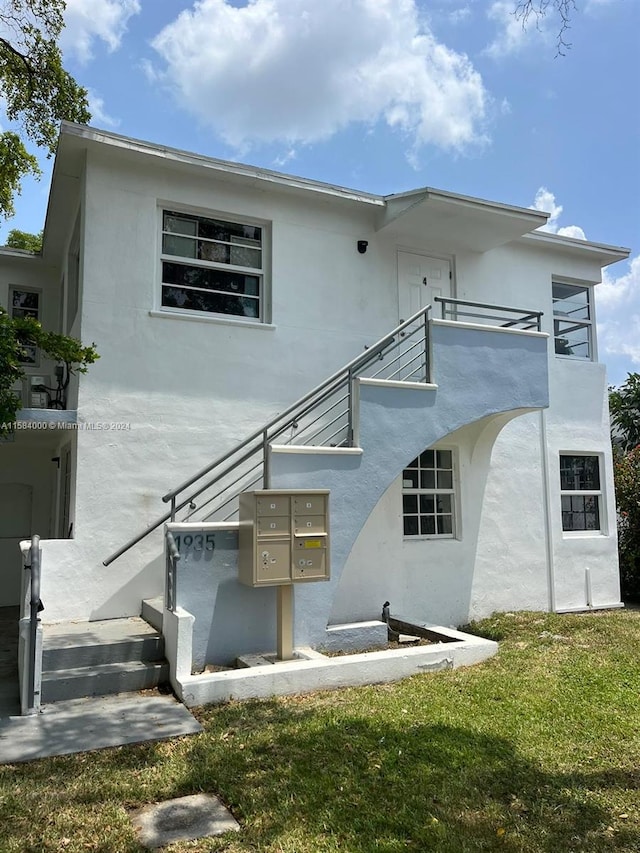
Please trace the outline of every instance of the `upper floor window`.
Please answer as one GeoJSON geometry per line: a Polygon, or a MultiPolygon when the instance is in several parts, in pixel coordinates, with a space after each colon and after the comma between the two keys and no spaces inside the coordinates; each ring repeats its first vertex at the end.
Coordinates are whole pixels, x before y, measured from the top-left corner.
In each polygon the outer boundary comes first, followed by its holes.
{"type": "Polygon", "coordinates": [[[403,521],[405,537],[423,537],[428,536],[453,538],[455,534],[455,502],[453,456],[453,450],[439,450],[431,449],[425,451],[413,460],[402,473],[403,493],[403,521]]]}
{"type": "Polygon", "coordinates": [[[560,455],[560,475],[562,526],[563,531],[601,531],[600,506],[602,495],[600,483],[600,468],[599,457],[594,455],[560,455]]]}
{"type": "Polygon", "coordinates": [[[590,288],[561,282],[553,282],[553,305],[555,349],[555,354],[591,359],[593,354],[591,296],[590,288]]]}
{"type": "Polygon", "coordinates": [[[263,243],[263,228],[256,225],[210,218],[165,210],[162,221],[162,307],[221,315],[230,315],[257,320],[263,319],[264,288],[263,243]]]}

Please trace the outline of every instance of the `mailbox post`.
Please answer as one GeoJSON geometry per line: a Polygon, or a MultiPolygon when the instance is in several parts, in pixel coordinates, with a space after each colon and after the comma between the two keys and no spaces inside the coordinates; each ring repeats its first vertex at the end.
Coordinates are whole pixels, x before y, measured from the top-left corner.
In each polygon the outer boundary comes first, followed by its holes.
{"type": "Polygon", "coordinates": [[[240,494],[239,500],[239,582],[251,587],[277,586],[277,656],[281,661],[293,658],[293,584],[330,580],[329,494],[329,490],[257,490],[240,494]]]}

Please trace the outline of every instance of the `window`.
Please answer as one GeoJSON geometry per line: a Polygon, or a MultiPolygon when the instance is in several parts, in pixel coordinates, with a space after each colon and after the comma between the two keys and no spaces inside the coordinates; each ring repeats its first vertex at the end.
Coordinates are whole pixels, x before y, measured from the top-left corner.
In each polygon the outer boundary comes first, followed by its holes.
{"type": "Polygon", "coordinates": [[[263,227],[198,216],[164,210],[162,225],[162,307],[187,311],[205,312],[217,315],[231,315],[257,320],[263,319],[263,282],[264,278],[263,255],[263,227]]]}
{"type": "Polygon", "coordinates": [[[587,359],[592,359],[592,320],[591,311],[590,288],[566,283],[553,282],[553,299],[555,354],[572,356],[587,359]]]}
{"type": "MultiPolygon", "coordinates": [[[[20,287],[10,287],[9,298],[10,311],[13,318],[32,318],[40,321],[41,301],[41,291],[20,287]]],[[[22,364],[34,366],[39,366],[39,354],[37,348],[31,339],[21,341],[23,349],[22,364]]]]}
{"type": "Polygon", "coordinates": [[[600,508],[601,497],[599,456],[583,455],[560,455],[560,474],[562,525],[563,531],[601,531],[600,508]]]}
{"type": "Polygon", "coordinates": [[[425,450],[403,470],[403,521],[405,537],[419,537],[428,536],[453,538],[455,534],[455,503],[453,457],[453,450],[425,450]]]}

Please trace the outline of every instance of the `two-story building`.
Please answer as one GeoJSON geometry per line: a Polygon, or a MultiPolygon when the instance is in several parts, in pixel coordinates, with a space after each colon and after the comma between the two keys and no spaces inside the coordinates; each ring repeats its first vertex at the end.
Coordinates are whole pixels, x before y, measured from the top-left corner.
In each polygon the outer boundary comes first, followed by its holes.
{"type": "MultiPolygon", "coordinates": [[[[161,497],[255,432],[254,442],[176,496],[174,518],[236,522],[234,498],[246,488],[325,488],[331,490],[331,581],[295,589],[296,642],[322,647],[327,626],[378,619],[383,601],[406,617],[450,626],[505,609],[577,610],[620,606],[605,366],[598,361],[595,312],[602,267],[628,257],[625,249],[543,233],[544,213],[427,188],[385,197],[192,154],[78,125],[63,124],[54,168],[41,257],[9,250],[0,251],[0,303],[97,346],[101,359],[61,395],[54,365],[28,350],[22,412],[13,437],[0,445],[0,605],[18,604],[22,566],[17,543],[37,532],[42,538],[42,592],[46,623],[105,620],[141,613],[141,601],[164,594],[165,566],[161,525],[105,568],[104,560],[169,510],[161,497]]],[[[211,618],[225,627],[215,660],[264,647],[272,627],[273,589],[250,590],[230,575],[211,579],[211,618]]]]}

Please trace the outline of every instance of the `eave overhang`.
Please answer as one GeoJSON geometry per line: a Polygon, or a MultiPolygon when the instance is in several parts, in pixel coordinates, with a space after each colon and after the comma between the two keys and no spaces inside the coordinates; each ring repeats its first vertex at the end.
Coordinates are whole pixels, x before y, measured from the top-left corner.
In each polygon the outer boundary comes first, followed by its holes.
{"type": "Polygon", "coordinates": [[[438,248],[442,252],[472,251],[485,252],[511,241],[545,224],[549,214],[535,210],[506,205],[425,187],[411,192],[385,197],[386,206],[378,221],[377,231],[391,236],[403,244],[438,248]]]}
{"type": "Polygon", "coordinates": [[[627,248],[564,236],[542,231],[536,231],[522,237],[522,245],[537,246],[547,251],[555,249],[565,255],[570,255],[595,262],[601,268],[628,258],[631,250],[627,248]]]}

